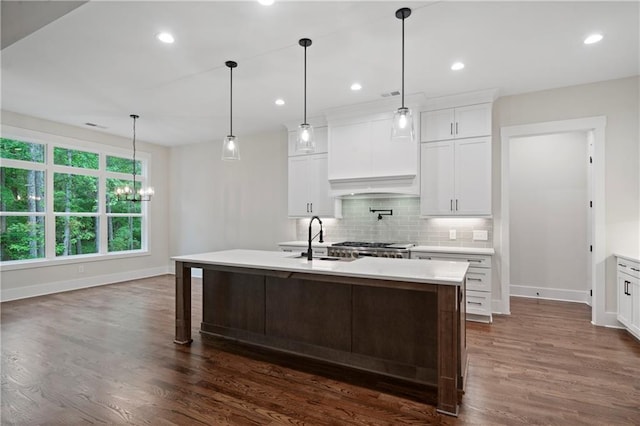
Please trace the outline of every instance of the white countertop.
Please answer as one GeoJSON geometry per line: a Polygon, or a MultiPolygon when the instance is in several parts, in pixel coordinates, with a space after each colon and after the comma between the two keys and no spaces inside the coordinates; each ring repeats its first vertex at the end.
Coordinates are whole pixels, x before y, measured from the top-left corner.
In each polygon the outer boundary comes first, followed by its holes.
{"type": "Polygon", "coordinates": [[[417,252],[447,253],[458,254],[469,254],[490,255],[494,255],[496,251],[492,248],[486,248],[464,247],[436,246],[415,246],[411,248],[410,247],[410,251],[417,252]]]}
{"type": "Polygon", "coordinates": [[[172,257],[173,261],[261,269],[330,275],[422,283],[457,285],[462,283],[469,266],[468,262],[455,262],[447,261],[404,259],[373,257],[365,257],[350,261],[336,261],[315,259],[310,261],[304,258],[296,257],[290,252],[250,250],[229,250],[223,251],[172,257]]]}
{"type": "Polygon", "coordinates": [[[637,262],[640,263],[640,259],[637,257],[632,257],[618,253],[614,253],[613,255],[619,258],[625,259],[625,260],[633,262],[637,262]]]}

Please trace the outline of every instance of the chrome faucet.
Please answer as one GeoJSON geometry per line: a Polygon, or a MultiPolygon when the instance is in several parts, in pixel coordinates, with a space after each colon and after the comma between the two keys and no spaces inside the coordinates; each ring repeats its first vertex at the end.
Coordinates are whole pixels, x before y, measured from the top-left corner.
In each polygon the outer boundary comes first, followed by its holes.
{"type": "Polygon", "coordinates": [[[313,216],[310,221],[309,223],[308,238],[308,243],[307,260],[311,261],[312,259],[312,240],[316,238],[315,237],[319,235],[319,242],[323,244],[323,234],[322,223],[321,219],[317,216],[313,216]],[[317,219],[320,225],[320,229],[319,233],[312,237],[312,224],[315,218],[316,219],[317,219]]]}

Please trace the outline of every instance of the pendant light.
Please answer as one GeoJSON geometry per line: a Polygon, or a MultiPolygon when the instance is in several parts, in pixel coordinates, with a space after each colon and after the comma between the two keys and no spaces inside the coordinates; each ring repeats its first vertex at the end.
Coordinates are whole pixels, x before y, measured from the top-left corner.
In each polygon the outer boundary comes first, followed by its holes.
{"type": "Polygon", "coordinates": [[[137,164],[136,159],[136,120],[140,117],[134,113],[129,116],[133,119],[133,149],[132,172],[132,188],[127,185],[116,188],[116,197],[118,201],[141,202],[150,201],[154,193],[154,189],[151,187],[145,187],[141,185],[139,190],[137,188],[136,173],[136,168],[137,164]]]}
{"type": "Polygon", "coordinates": [[[392,140],[406,140],[413,141],[415,138],[414,128],[412,114],[411,110],[405,106],[404,101],[405,94],[404,81],[404,59],[405,55],[404,40],[404,20],[411,15],[411,8],[401,8],[394,13],[397,18],[402,20],[402,88],[401,92],[402,102],[402,106],[396,110],[393,120],[392,134],[391,136],[392,140]]]}
{"type": "Polygon", "coordinates": [[[237,63],[233,61],[226,61],[225,64],[230,70],[230,128],[229,135],[226,136],[223,141],[222,152],[222,160],[226,160],[230,161],[235,160],[240,160],[239,145],[236,136],[233,135],[232,124],[232,116],[233,94],[233,83],[232,76],[233,68],[237,68],[237,63]]]}
{"type": "Polygon", "coordinates": [[[306,83],[307,79],[306,77],[307,73],[307,47],[312,44],[312,40],[307,38],[303,38],[298,41],[300,46],[304,47],[304,116],[303,123],[299,125],[297,134],[296,151],[304,153],[313,153],[315,150],[315,143],[313,127],[307,123],[306,108],[306,97],[307,87],[306,83]]]}

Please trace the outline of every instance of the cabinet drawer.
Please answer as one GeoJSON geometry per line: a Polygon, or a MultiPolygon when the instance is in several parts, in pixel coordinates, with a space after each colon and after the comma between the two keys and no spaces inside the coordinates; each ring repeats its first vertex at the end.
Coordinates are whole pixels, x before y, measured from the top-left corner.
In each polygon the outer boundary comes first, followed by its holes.
{"type": "MultiPolygon", "coordinates": [[[[280,250],[286,252],[290,252],[299,254],[304,252],[305,254],[307,251],[307,246],[290,246],[280,245],[280,250]]],[[[312,244],[312,248],[314,256],[325,256],[329,253],[327,247],[317,247],[312,244]]]]}
{"type": "Polygon", "coordinates": [[[435,253],[419,252],[411,251],[411,258],[433,260],[456,261],[465,261],[469,263],[470,267],[483,268],[491,268],[491,256],[489,255],[454,254],[442,253],[435,253]]]}
{"type": "Polygon", "coordinates": [[[485,291],[490,292],[492,289],[492,283],[491,270],[490,268],[486,268],[470,267],[467,274],[467,281],[466,286],[467,290],[480,291],[485,291]]]}
{"type": "Polygon", "coordinates": [[[467,290],[466,295],[466,312],[470,314],[483,315],[490,316],[492,311],[491,306],[490,293],[486,292],[473,291],[467,290]]]}
{"type": "Polygon", "coordinates": [[[624,273],[629,275],[633,277],[640,278],[640,265],[639,263],[620,258],[617,258],[617,269],[619,273],[624,273]]]}

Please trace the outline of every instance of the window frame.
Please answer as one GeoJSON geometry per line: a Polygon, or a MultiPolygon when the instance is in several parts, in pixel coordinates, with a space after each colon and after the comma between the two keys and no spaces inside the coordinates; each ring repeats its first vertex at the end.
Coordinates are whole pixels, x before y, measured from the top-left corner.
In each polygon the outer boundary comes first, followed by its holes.
{"type": "MultiPolygon", "coordinates": [[[[111,178],[131,180],[132,174],[106,171],[106,156],[114,156],[124,158],[132,158],[133,150],[83,140],[10,126],[2,125],[1,137],[27,142],[43,144],[45,148],[45,162],[41,163],[19,160],[0,158],[1,166],[45,171],[45,212],[0,212],[1,216],[44,216],[45,250],[45,258],[0,261],[1,270],[12,270],[116,259],[149,256],[150,235],[149,230],[149,207],[147,202],[141,202],[140,213],[106,213],[106,199],[107,179],[111,178]],[[69,173],[98,177],[98,199],[97,212],[76,213],[54,212],[54,177],[55,173],[69,173]],[[78,255],[56,256],[55,222],[57,217],[66,216],[86,216],[97,217],[99,223],[98,252],[78,255]],[[112,252],[108,252],[108,229],[107,220],[108,216],[119,217],[140,217],[142,222],[141,231],[140,249],[112,252]],[[99,155],[99,166],[98,170],[54,164],[54,147],[95,153],[99,155]]],[[[151,179],[151,171],[152,154],[136,149],[136,159],[141,162],[142,172],[136,175],[137,181],[148,186],[151,179]]]]}

